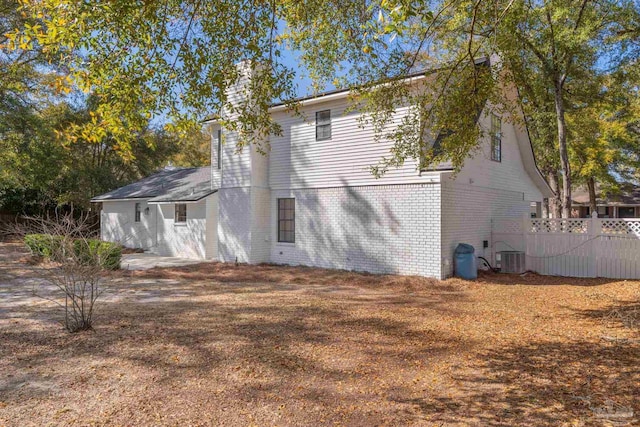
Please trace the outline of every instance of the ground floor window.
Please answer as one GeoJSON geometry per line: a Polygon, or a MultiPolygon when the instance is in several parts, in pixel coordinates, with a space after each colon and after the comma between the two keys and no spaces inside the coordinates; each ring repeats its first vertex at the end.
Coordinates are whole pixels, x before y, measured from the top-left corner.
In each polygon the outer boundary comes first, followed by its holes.
{"type": "Polygon", "coordinates": [[[612,208],[610,214],[610,208],[607,206],[598,206],[597,210],[599,219],[600,218],[610,218],[611,212],[612,214],[612,208]]]}
{"type": "Polygon", "coordinates": [[[139,203],[135,203],[135,222],[140,222],[141,220],[141,204],[139,203]]]}
{"type": "Polygon", "coordinates": [[[278,204],[278,242],[295,243],[295,198],[281,198],[277,200],[278,204]]]}
{"type": "Polygon", "coordinates": [[[621,218],[634,218],[635,216],[635,208],[633,207],[619,207],[618,210],[618,217],[621,218]]]}
{"type": "Polygon", "coordinates": [[[182,223],[186,222],[187,218],[187,205],[185,204],[176,204],[175,207],[175,220],[174,218],[175,223],[182,223]]]}

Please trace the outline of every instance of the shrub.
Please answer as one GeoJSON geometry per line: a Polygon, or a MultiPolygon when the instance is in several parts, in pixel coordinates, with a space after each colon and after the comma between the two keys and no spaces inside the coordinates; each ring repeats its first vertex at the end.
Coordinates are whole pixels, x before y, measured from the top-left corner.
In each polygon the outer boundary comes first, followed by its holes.
{"type": "Polygon", "coordinates": [[[63,243],[63,237],[47,234],[27,234],[24,238],[24,242],[33,256],[42,258],[53,259],[58,259],[61,255],[63,243]]]}
{"type": "Polygon", "coordinates": [[[119,270],[122,253],[122,249],[120,245],[95,239],[78,239],[74,241],[74,253],[77,258],[79,263],[83,265],[98,266],[108,270],[119,270]]]}
{"type": "Polygon", "coordinates": [[[117,270],[120,268],[120,264],[122,255],[122,247],[118,244],[110,242],[106,242],[102,241],[98,248],[98,257],[100,261],[100,265],[104,268],[108,270],[117,270]]]}
{"type": "Polygon", "coordinates": [[[29,234],[24,237],[24,242],[33,256],[44,258],[56,261],[60,261],[71,256],[71,261],[84,266],[98,266],[108,270],[119,270],[122,253],[122,248],[117,244],[96,239],[81,239],[65,240],[63,236],[59,236],[47,234],[29,234]],[[69,245],[73,248],[72,254],[69,245]]]}

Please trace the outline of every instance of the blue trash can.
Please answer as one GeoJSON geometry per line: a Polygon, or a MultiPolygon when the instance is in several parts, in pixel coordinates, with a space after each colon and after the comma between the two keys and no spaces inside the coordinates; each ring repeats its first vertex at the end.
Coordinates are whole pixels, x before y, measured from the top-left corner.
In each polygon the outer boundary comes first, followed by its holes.
{"type": "Polygon", "coordinates": [[[477,263],[475,255],[475,250],[473,246],[465,243],[460,243],[456,248],[454,252],[455,266],[455,276],[468,280],[473,280],[477,279],[477,263]]]}

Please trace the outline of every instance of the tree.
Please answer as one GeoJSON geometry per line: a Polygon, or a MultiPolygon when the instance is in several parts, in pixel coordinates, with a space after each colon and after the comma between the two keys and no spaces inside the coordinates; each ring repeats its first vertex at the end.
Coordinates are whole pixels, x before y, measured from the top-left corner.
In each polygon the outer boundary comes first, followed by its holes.
{"type": "MultiPolygon", "coordinates": [[[[184,129],[204,114],[218,113],[224,126],[240,132],[238,148],[254,143],[263,151],[267,135],[281,131],[267,110],[273,100],[291,100],[295,95],[294,70],[286,63],[283,53],[288,47],[296,50],[318,89],[331,81],[335,86],[353,89],[354,101],[381,136],[391,137],[395,144],[389,155],[371,169],[378,175],[412,157],[420,167],[448,159],[457,169],[476,148],[482,132],[474,119],[486,103],[511,112],[511,120],[518,120],[513,101],[487,68],[478,65],[478,58],[498,52],[503,58],[502,76],[513,76],[511,83],[524,91],[522,84],[533,72],[541,85],[529,92],[531,105],[539,105],[546,121],[553,114],[553,122],[535,126],[545,141],[539,150],[547,154],[552,144],[557,150],[558,169],[549,166],[549,177],[563,181],[558,191],[564,216],[568,216],[571,202],[571,169],[568,141],[567,113],[572,107],[571,90],[593,76],[606,52],[628,52],[628,41],[637,37],[638,7],[633,1],[554,0],[549,2],[477,1],[427,2],[398,0],[330,1],[211,2],[170,0],[161,3],[127,0],[88,2],[77,0],[22,0],[23,9],[39,23],[23,26],[10,34],[9,45],[13,48],[42,46],[45,53],[63,58],[71,83],[95,96],[99,103],[90,121],[70,128],[72,137],[96,142],[108,134],[124,157],[130,156],[133,135],[144,128],[146,117],[167,113],[177,129],[184,129]],[[226,91],[242,78],[236,62],[243,60],[257,73],[251,84],[252,99],[234,105],[226,91]],[[411,91],[398,78],[419,70],[436,70],[421,91],[411,91]],[[409,107],[409,114],[395,131],[387,132],[387,125],[400,105],[409,107]],[[554,128],[554,143],[547,139],[554,128]]],[[[287,106],[296,113],[296,102],[287,101],[287,106]]],[[[556,157],[548,154],[550,166],[556,157]]]]}
{"type": "MultiPolygon", "coordinates": [[[[624,29],[626,23],[632,20],[637,11],[632,5],[621,2],[593,2],[583,0],[579,2],[571,1],[558,1],[539,4],[526,2],[515,4],[505,20],[505,24],[496,38],[499,51],[509,57],[516,56],[526,56],[529,66],[536,70],[536,74],[553,93],[557,134],[557,143],[562,179],[562,187],[561,196],[563,217],[569,217],[571,204],[571,164],[569,160],[567,113],[573,94],[569,88],[578,89],[582,86],[589,86],[597,72],[597,62],[604,57],[605,49],[623,49],[622,40],[614,35],[624,29]]],[[[607,154],[599,153],[604,160],[607,154]]]]}
{"type": "Polygon", "coordinates": [[[203,146],[196,143],[202,141],[200,132],[189,135],[179,135],[149,126],[141,132],[137,132],[131,142],[131,159],[123,159],[114,148],[110,135],[105,136],[100,142],[96,143],[78,138],[67,140],[63,129],[90,121],[92,100],[90,98],[87,106],[74,107],[65,102],[40,106],[41,112],[27,106],[5,115],[0,125],[0,150],[3,154],[0,158],[0,207],[13,213],[40,215],[60,207],[74,208],[79,211],[86,210],[92,197],[129,183],[152,173],[172,162],[184,166],[202,166],[208,164],[208,156],[204,156],[203,146]],[[182,139],[188,141],[183,146],[182,139]]]}
{"type": "Polygon", "coordinates": [[[629,124],[638,118],[630,107],[638,96],[633,90],[627,91],[626,85],[620,86],[616,78],[610,77],[603,80],[598,91],[591,94],[589,103],[585,103],[581,108],[576,108],[567,116],[570,132],[570,152],[576,183],[587,186],[590,198],[590,207],[592,212],[597,209],[596,183],[606,192],[616,191],[618,186],[617,178],[621,175],[615,169],[636,169],[637,162],[638,140],[629,124]]]}
{"type": "Polygon", "coordinates": [[[176,139],[176,144],[179,149],[169,160],[173,165],[182,167],[199,166],[204,166],[209,164],[211,160],[211,140],[212,136],[207,132],[202,130],[202,126],[198,125],[172,136],[176,139]]]}

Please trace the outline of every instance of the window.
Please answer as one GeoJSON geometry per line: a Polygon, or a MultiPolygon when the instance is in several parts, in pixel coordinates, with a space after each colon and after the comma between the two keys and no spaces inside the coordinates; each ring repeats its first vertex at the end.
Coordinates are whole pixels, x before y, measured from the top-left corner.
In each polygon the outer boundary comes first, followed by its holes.
{"type": "Polygon", "coordinates": [[[282,198],[278,200],[278,242],[295,243],[295,198],[282,198]]]}
{"type": "Polygon", "coordinates": [[[325,110],[316,112],[316,140],[326,140],[331,139],[331,114],[330,110],[325,110]]]}
{"type": "Polygon", "coordinates": [[[618,218],[634,218],[635,216],[635,211],[634,207],[619,207],[618,210],[618,218]]]}
{"type": "Polygon", "coordinates": [[[221,129],[218,129],[217,134],[217,169],[221,169],[222,158],[221,157],[222,144],[221,133],[221,129]]]}
{"type": "Polygon", "coordinates": [[[141,220],[141,204],[139,203],[135,203],[135,222],[140,222],[141,220]]]}
{"type": "Polygon", "coordinates": [[[491,160],[501,162],[501,139],[502,135],[501,130],[501,119],[498,115],[492,114],[491,119],[491,160]]]}
{"type": "Polygon", "coordinates": [[[174,222],[177,223],[185,223],[187,219],[187,205],[185,204],[176,204],[175,207],[175,215],[174,222]]]}
{"type": "Polygon", "coordinates": [[[610,213],[609,208],[608,206],[599,206],[597,207],[598,217],[601,218],[608,218],[610,217],[610,213]]]}

